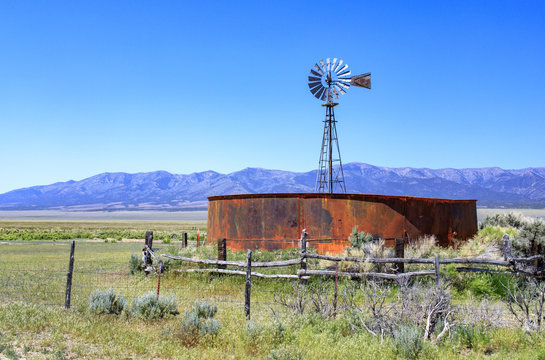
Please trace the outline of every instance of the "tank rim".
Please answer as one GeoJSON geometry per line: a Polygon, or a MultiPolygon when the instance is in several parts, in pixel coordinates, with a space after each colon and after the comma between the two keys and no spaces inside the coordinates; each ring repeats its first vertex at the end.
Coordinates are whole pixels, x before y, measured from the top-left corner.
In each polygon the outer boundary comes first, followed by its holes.
{"type": "Polygon", "coordinates": [[[410,199],[428,201],[451,203],[467,203],[476,202],[476,199],[454,199],[434,198],[407,196],[386,195],[372,194],[340,193],[252,193],[248,194],[243,194],[221,195],[207,197],[208,201],[251,198],[272,198],[276,197],[281,198],[316,198],[339,199],[359,199],[363,200],[380,199],[397,199],[406,200],[410,199]]]}

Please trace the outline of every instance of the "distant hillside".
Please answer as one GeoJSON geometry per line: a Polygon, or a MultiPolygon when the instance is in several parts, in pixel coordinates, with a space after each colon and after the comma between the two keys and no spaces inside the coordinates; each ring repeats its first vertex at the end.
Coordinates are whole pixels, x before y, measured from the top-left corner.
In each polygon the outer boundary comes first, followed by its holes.
{"type": "MultiPolygon", "coordinates": [[[[86,210],[157,209],[206,209],[208,196],[230,194],[284,192],[314,192],[316,171],[303,173],[255,168],[248,168],[231,174],[222,174],[212,171],[184,175],[172,174],[165,171],[132,174],[122,173],[104,173],[79,181],[71,181],[14,190],[0,195],[0,210],[50,209],[86,210]]],[[[531,207],[545,207],[545,168],[531,168],[515,170],[506,170],[498,168],[448,169],[391,168],[374,166],[361,163],[351,163],[344,166],[345,179],[348,192],[460,199],[477,199],[480,206],[531,207]]]]}

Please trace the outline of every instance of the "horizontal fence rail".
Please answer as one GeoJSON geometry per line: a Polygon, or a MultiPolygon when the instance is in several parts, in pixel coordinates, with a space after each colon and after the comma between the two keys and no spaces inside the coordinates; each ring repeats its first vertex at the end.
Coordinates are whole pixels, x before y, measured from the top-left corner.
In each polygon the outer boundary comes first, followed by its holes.
{"type": "MultiPolygon", "coordinates": [[[[284,267],[297,265],[301,267],[296,274],[265,274],[251,271],[251,276],[266,278],[307,279],[311,276],[347,276],[357,278],[380,278],[393,280],[410,277],[435,275],[438,282],[440,264],[467,264],[500,266],[509,268],[511,273],[534,276],[539,274],[519,269],[517,265],[521,263],[529,263],[543,258],[542,254],[524,258],[516,258],[511,256],[510,246],[504,249],[504,260],[481,258],[433,258],[407,258],[403,257],[385,258],[342,256],[334,256],[311,253],[307,253],[307,243],[314,240],[308,239],[308,235],[304,229],[299,240],[300,254],[299,258],[286,260],[263,262],[252,262],[250,267],[263,268],[284,267]],[[362,271],[338,271],[319,269],[315,270],[307,269],[308,259],[324,260],[334,262],[352,262],[358,264],[366,263],[377,264],[395,264],[395,273],[389,273],[362,271]],[[424,270],[408,272],[403,272],[403,264],[426,264],[434,266],[434,270],[424,270]]],[[[241,261],[226,261],[226,242],[231,240],[221,238],[218,242],[218,256],[222,259],[201,259],[163,254],[161,256],[175,260],[208,265],[216,265],[218,269],[180,269],[179,272],[199,272],[220,273],[238,275],[247,275],[247,271],[226,269],[227,265],[247,269],[249,263],[241,261]]],[[[491,272],[499,272],[496,270],[476,268],[459,267],[456,271],[491,272]]],[[[396,249],[396,256],[405,255],[401,245],[401,249],[396,249]]],[[[404,239],[397,239],[402,245],[404,239]]]]}

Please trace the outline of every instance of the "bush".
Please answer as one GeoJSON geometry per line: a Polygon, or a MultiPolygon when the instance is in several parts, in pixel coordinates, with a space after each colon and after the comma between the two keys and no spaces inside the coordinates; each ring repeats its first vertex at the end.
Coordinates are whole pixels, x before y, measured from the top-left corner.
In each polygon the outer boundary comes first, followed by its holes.
{"type": "Polygon", "coordinates": [[[363,231],[358,233],[358,226],[355,226],[353,229],[351,234],[348,239],[349,242],[352,247],[359,249],[363,246],[363,244],[373,241],[373,236],[370,234],[363,231]]]}
{"type": "Polygon", "coordinates": [[[166,316],[180,314],[177,310],[177,301],[175,296],[158,296],[152,291],[133,300],[131,307],[131,315],[144,319],[153,319],[162,318],[166,316]]]}
{"type": "Polygon", "coordinates": [[[89,312],[93,314],[114,314],[118,315],[122,313],[127,307],[127,302],[123,296],[117,296],[112,288],[108,290],[96,290],[91,293],[89,300],[89,312]]]}
{"type": "Polygon", "coordinates": [[[510,214],[496,214],[492,216],[487,216],[480,225],[481,230],[482,229],[488,226],[499,227],[510,227],[520,229],[526,224],[525,218],[524,220],[520,214],[508,213],[510,214]]]}
{"type": "Polygon", "coordinates": [[[161,273],[165,273],[170,271],[173,265],[173,261],[171,259],[167,258],[162,258],[161,261],[162,265],[161,266],[161,273]]]}
{"type": "Polygon", "coordinates": [[[421,351],[423,347],[422,335],[420,333],[417,326],[411,325],[401,325],[398,329],[394,330],[393,334],[394,338],[394,342],[398,355],[399,355],[407,359],[412,359],[416,358],[421,351]]]}
{"type": "Polygon", "coordinates": [[[267,360],[296,360],[303,359],[303,355],[297,347],[293,346],[282,345],[278,348],[274,349],[273,348],[267,357],[267,360]]]}
{"type": "Polygon", "coordinates": [[[491,298],[503,299],[506,295],[506,290],[508,285],[513,283],[514,279],[510,274],[502,273],[463,273],[456,271],[456,264],[449,264],[444,267],[449,281],[456,291],[461,294],[468,291],[478,298],[491,298]]]}
{"type": "Polygon", "coordinates": [[[187,311],[181,322],[181,334],[182,341],[185,346],[195,346],[198,342],[201,336],[207,335],[215,337],[219,332],[221,328],[220,322],[213,318],[217,312],[217,308],[215,305],[211,305],[206,302],[200,303],[197,300],[191,311],[187,311]]]}
{"type": "Polygon", "coordinates": [[[135,254],[132,254],[129,260],[129,271],[131,275],[133,275],[143,271],[143,263],[142,258],[135,254]]]}
{"type": "Polygon", "coordinates": [[[489,338],[487,334],[486,329],[481,326],[477,325],[469,324],[465,324],[456,328],[456,332],[455,333],[460,343],[465,347],[471,349],[475,348],[478,344],[487,343],[489,338]]]}
{"type": "Polygon", "coordinates": [[[491,226],[489,225],[479,230],[478,234],[476,238],[482,242],[487,245],[493,242],[503,242],[503,238],[504,234],[508,234],[511,239],[515,239],[518,235],[518,230],[512,227],[507,227],[491,226]]]}

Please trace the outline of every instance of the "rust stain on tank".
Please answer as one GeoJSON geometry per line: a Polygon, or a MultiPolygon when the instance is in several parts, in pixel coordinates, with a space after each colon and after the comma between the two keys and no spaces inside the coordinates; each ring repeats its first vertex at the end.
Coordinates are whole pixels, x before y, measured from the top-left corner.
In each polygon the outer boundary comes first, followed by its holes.
{"type": "Polygon", "coordinates": [[[451,245],[453,236],[463,240],[473,236],[477,230],[476,200],[458,200],[359,194],[277,193],[279,194],[254,194],[215,196],[209,197],[208,216],[208,237],[212,242],[225,237],[230,248],[239,250],[260,248],[270,250],[297,246],[301,231],[304,227],[313,241],[310,245],[316,247],[321,252],[339,253],[348,245],[347,239],[356,224],[359,230],[387,239],[387,245],[392,245],[395,238],[401,238],[406,234],[411,238],[427,235],[435,235],[440,245],[446,246],[451,245]]]}

